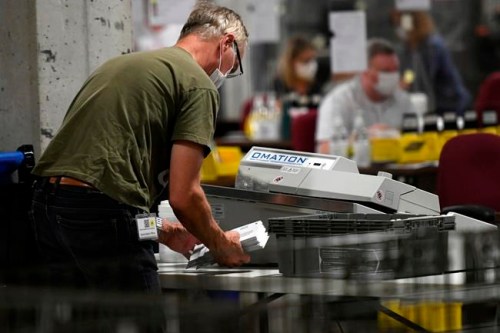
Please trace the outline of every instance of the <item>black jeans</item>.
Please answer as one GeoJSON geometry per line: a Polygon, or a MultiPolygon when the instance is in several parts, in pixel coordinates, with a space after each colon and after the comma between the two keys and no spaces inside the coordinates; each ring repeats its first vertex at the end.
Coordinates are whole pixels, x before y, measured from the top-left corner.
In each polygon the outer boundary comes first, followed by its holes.
{"type": "Polygon", "coordinates": [[[139,241],[137,237],[137,229],[134,219],[135,214],[144,213],[136,208],[117,202],[99,191],[87,188],[49,183],[45,178],[35,184],[31,215],[40,252],[47,264],[48,271],[46,282],[49,286],[74,288],[79,289],[116,290],[132,292],[137,291],[157,293],[161,291],[152,241],[139,241]]]}

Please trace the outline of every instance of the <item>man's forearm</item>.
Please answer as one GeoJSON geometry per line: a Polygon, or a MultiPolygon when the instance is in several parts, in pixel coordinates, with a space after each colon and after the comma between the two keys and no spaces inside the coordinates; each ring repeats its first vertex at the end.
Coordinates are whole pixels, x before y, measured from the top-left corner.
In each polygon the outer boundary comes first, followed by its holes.
{"type": "Polygon", "coordinates": [[[224,233],[215,220],[213,219],[210,206],[201,187],[200,187],[185,195],[182,203],[172,207],[179,220],[185,228],[201,242],[211,249],[217,250],[218,247],[227,242],[224,233]]]}

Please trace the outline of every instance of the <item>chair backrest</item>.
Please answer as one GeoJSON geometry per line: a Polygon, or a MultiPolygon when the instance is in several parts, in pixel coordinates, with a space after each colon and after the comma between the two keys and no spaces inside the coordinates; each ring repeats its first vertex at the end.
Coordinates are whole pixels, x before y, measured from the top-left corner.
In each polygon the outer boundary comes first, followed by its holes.
{"type": "Polygon", "coordinates": [[[460,135],[449,140],[444,146],[440,155],[437,179],[437,190],[442,208],[455,205],[468,205],[473,204],[487,206],[500,212],[500,136],[482,133],[474,134],[460,135]]]}
{"type": "Polygon", "coordinates": [[[243,103],[241,107],[241,112],[239,124],[240,125],[240,129],[243,130],[245,129],[245,124],[250,113],[252,109],[253,105],[253,97],[246,99],[243,103]]]}
{"type": "Polygon", "coordinates": [[[476,100],[474,106],[478,116],[479,123],[481,126],[482,112],[486,110],[495,110],[497,113],[497,119],[500,119],[500,72],[494,72],[487,77],[482,83],[479,89],[476,100]]]}
{"type": "Polygon", "coordinates": [[[312,109],[306,113],[297,115],[292,117],[291,124],[291,142],[293,150],[299,151],[310,152],[315,152],[315,133],[316,129],[317,109],[312,109]]]}

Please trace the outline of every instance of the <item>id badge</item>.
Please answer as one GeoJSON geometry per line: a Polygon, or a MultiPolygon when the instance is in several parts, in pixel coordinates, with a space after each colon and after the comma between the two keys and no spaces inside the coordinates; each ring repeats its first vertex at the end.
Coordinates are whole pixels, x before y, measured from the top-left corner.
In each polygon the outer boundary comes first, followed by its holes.
{"type": "Polygon", "coordinates": [[[158,240],[157,223],[156,214],[139,214],[135,216],[135,220],[137,225],[138,237],[140,241],[147,240],[158,240]]]}

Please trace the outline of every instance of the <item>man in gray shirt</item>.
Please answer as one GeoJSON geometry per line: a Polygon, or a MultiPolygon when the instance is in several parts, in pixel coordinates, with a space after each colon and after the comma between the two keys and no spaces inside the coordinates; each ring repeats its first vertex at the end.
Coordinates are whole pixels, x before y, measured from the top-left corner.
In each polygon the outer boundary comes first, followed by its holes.
{"type": "Polygon", "coordinates": [[[399,61],[394,49],[390,43],[381,39],[372,39],[368,46],[368,67],[364,72],[345,83],[338,86],[326,95],[320,104],[317,122],[316,139],[318,152],[329,154],[332,150],[331,143],[337,127],[344,127],[348,134],[353,133],[355,118],[361,119],[369,134],[373,136],[377,132],[391,129],[400,130],[404,113],[416,113],[407,93],[400,89],[399,61]]]}

